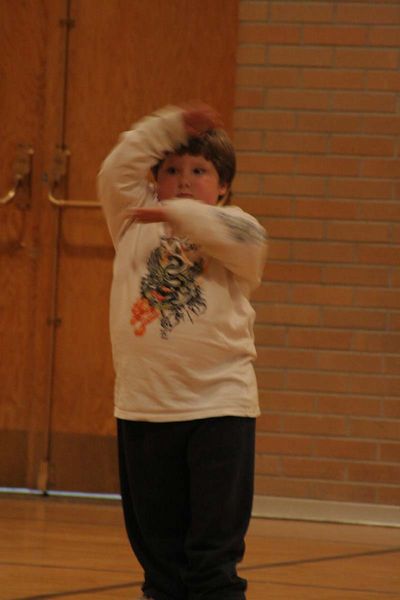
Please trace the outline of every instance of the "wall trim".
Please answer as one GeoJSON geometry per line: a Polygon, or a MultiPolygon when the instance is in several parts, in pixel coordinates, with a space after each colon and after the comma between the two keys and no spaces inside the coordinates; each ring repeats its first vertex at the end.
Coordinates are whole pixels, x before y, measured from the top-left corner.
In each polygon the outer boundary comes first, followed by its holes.
{"type": "Polygon", "coordinates": [[[400,527],[400,507],[392,505],[378,505],[374,504],[341,502],[279,497],[256,496],[254,498],[252,517],[262,518],[317,521],[390,527],[400,527]]]}
{"type": "MultiPolygon", "coordinates": [[[[313,521],[332,523],[336,523],[400,528],[400,507],[392,505],[383,505],[315,500],[281,497],[273,497],[254,495],[252,518],[259,518],[313,521]]],[[[56,491],[48,491],[46,495],[63,497],[111,501],[120,501],[120,494],[102,494],[56,491]]],[[[41,491],[32,489],[0,487],[0,493],[12,494],[43,495],[41,491]]]]}

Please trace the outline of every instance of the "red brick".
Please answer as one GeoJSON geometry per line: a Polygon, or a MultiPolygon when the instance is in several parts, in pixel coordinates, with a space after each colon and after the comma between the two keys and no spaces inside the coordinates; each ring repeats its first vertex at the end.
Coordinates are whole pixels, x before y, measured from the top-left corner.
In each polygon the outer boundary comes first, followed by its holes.
{"type": "Polygon", "coordinates": [[[350,263],[355,261],[355,253],[353,244],[347,243],[328,243],[314,242],[309,240],[305,242],[295,242],[292,247],[293,259],[296,261],[319,262],[336,263],[350,263]]]}
{"type": "Polygon", "coordinates": [[[373,439],[380,440],[385,440],[392,439],[397,442],[400,437],[400,421],[377,419],[363,419],[350,419],[350,434],[352,437],[373,439]]]}
{"type": "Polygon", "coordinates": [[[257,455],[256,458],[256,470],[257,474],[262,475],[280,475],[281,471],[280,458],[274,457],[273,456],[257,455]]]}
{"type": "MultiPolygon", "coordinates": [[[[394,418],[400,418],[400,399],[387,399],[383,401],[383,415],[387,417],[394,418]]],[[[398,368],[395,374],[399,375],[400,372],[398,368]]],[[[397,356],[392,358],[398,358],[397,356]]]]}
{"type": "Polygon", "coordinates": [[[293,239],[322,239],[324,235],[324,226],[321,221],[313,220],[302,220],[276,219],[270,218],[265,225],[269,234],[272,238],[293,239]]]}
{"type": "Polygon", "coordinates": [[[280,415],[264,413],[258,418],[257,423],[257,432],[279,432],[281,429],[281,419],[280,415]]]}
{"type": "Polygon", "coordinates": [[[320,500],[341,501],[345,502],[374,503],[376,500],[376,487],[372,485],[365,485],[335,482],[317,482],[313,489],[313,497],[320,500]]]}
{"type": "Polygon", "coordinates": [[[328,110],[330,106],[330,94],[326,92],[314,91],[290,90],[280,90],[274,89],[268,91],[266,106],[272,108],[276,108],[285,109],[289,108],[296,109],[305,109],[328,110]]]}
{"type": "Polygon", "coordinates": [[[394,139],[368,136],[341,136],[337,135],[332,137],[331,146],[331,152],[334,154],[341,154],[365,156],[394,156],[395,150],[395,143],[394,139]]]}
{"type": "Polygon", "coordinates": [[[311,441],[308,436],[297,436],[281,434],[273,434],[267,436],[263,435],[257,435],[257,441],[256,448],[258,453],[268,453],[276,455],[287,455],[308,456],[312,454],[313,446],[311,441]]]}
{"type": "Polygon", "coordinates": [[[276,156],[267,155],[260,153],[238,153],[237,159],[237,163],[238,170],[242,172],[259,173],[272,173],[276,174],[281,173],[292,173],[294,168],[294,158],[286,155],[276,156]]]}
{"type": "Polygon", "coordinates": [[[354,23],[358,25],[365,23],[366,24],[370,24],[375,26],[384,24],[393,25],[400,22],[400,5],[391,5],[393,6],[383,5],[379,2],[369,3],[363,2],[359,4],[355,3],[346,3],[342,2],[337,4],[336,22],[354,23]]]}
{"type": "Polygon", "coordinates": [[[286,328],[277,326],[269,326],[256,324],[255,329],[255,337],[257,345],[282,346],[286,345],[286,328]]]}
{"type": "MultiPolygon", "coordinates": [[[[261,108],[264,104],[264,90],[261,88],[237,87],[235,94],[235,108],[261,108]]],[[[235,136],[237,136],[238,132],[235,132],[235,136]]]]}
{"type": "Polygon", "coordinates": [[[380,27],[375,24],[374,23],[374,27],[369,28],[368,45],[374,46],[375,45],[380,47],[389,46],[393,46],[398,48],[399,44],[400,36],[400,27],[380,27]]]}
{"type": "Polygon", "coordinates": [[[329,219],[349,220],[357,218],[357,210],[358,206],[355,202],[345,201],[323,200],[297,199],[295,206],[295,214],[297,217],[301,217],[329,219]]]}
{"type": "Polygon", "coordinates": [[[265,216],[290,216],[292,213],[292,201],[290,198],[282,197],[281,198],[277,197],[271,198],[263,196],[247,196],[236,200],[234,204],[239,206],[244,210],[254,215],[265,216]]]}
{"type": "Polygon", "coordinates": [[[395,178],[399,177],[400,173],[400,169],[399,160],[397,159],[389,160],[391,159],[363,159],[361,162],[361,176],[366,177],[370,177],[395,178]]]}
{"type": "Polygon", "coordinates": [[[367,89],[374,90],[396,92],[400,91],[400,73],[396,72],[382,71],[369,71],[367,75],[367,89]]]}
{"type": "Polygon", "coordinates": [[[296,133],[281,133],[268,132],[265,145],[265,150],[270,151],[297,153],[305,154],[306,153],[325,153],[327,148],[327,136],[320,134],[307,134],[307,135],[296,133]]]}
{"type": "Polygon", "coordinates": [[[265,392],[260,394],[260,400],[262,408],[275,411],[279,411],[280,413],[293,412],[312,412],[314,407],[314,401],[313,396],[309,392],[305,393],[291,392],[276,390],[265,392]]]}
{"type": "Polygon", "coordinates": [[[261,180],[258,175],[252,174],[238,173],[235,178],[233,186],[233,190],[234,194],[246,193],[246,195],[256,193],[260,191],[261,187],[261,180]]]}
{"type": "Polygon", "coordinates": [[[400,287],[400,269],[392,269],[390,279],[392,287],[400,287]]]}
{"type": "Polygon", "coordinates": [[[332,21],[334,8],[331,2],[297,2],[284,1],[271,3],[270,12],[270,21],[291,22],[302,22],[306,23],[313,22],[328,22],[332,21]]]}
{"type": "Polygon", "coordinates": [[[400,315],[396,313],[390,313],[388,317],[388,328],[391,330],[400,330],[400,315]]]}
{"type": "Polygon", "coordinates": [[[325,329],[327,328],[314,330],[310,328],[304,329],[297,327],[289,329],[287,336],[287,340],[288,346],[308,348],[319,348],[342,349],[350,349],[352,337],[352,333],[347,331],[340,331],[325,329]]]}
{"type": "Polygon", "coordinates": [[[300,304],[311,304],[326,305],[351,306],[353,302],[353,289],[346,287],[329,287],[318,285],[296,285],[292,293],[292,302],[300,304]]]}
{"type": "Polygon", "coordinates": [[[313,369],[317,367],[317,354],[315,351],[291,350],[287,348],[283,349],[279,348],[272,348],[258,347],[257,354],[258,354],[257,363],[258,366],[270,368],[284,368],[305,369],[309,368],[313,369]]]}
{"type": "Polygon", "coordinates": [[[259,356],[256,368],[262,409],[258,435],[257,490],[265,494],[362,502],[400,502],[400,493],[391,481],[347,482],[335,480],[346,475],[347,467],[398,466],[400,399],[400,295],[400,265],[399,261],[400,215],[397,155],[400,126],[397,99],[400,83],[398,64],[399,21],[392,20],[395,3],[270,2],[256,2],[242,1],[238,63],[236,105],[236,147],[245,154],[234,190],[240,207],[257,216],[270,233],[270,251],[264,282],[253,296],[257,315],[256,334],[259,356]],[[281,430],[290,427],[308,433],[290,436],[281,430]],[[338,419],[342,426],[329,428],[323,419],[338,419]],[[277,66],[258,65],[265,57],[277,66]]]}
{"type": "MultiPolygon", "coordinates": [[[[382,202],[370,202],[359,205],[358,211],[358,215],[361,220],[382,221],[400,221],[400,204],[397,202],[386,203],[382,202]]],[[[398,264],[398,260],[396,264],[398,264]]]]}
{"type": "Polygon", "coordinates": [[[253,129],[260,130],[258,129],[277,130],[291,130],[294,126],[294,115],[289,112],[276,112],[272,113],[264,111],[254,110],[253,111],[237,110],[235,114],[235,127],[238,129],[253,129]]]}
{"type": "Polygon", "coordinates": [[[397,50],[385,49],[372,49],[368,48],[364,49],[344,48],[340,48],[336,49],[335,62],[336,67],[343,68],[369,68],[396,69],[398,64],[398,54],[397,50]]]}
{"type": "Polygon", "coordinates": [[[330,266],[325,266],[323,272],[323,277],[322,279],[325,283],[332,284],[363,285],[374,286],[385,286],[388,282],[388,273],[387,269],[379,268],[360,267],[344,266],[340,267],[330,266]]]}
{"type": "Polygon", "coordinates": [[[345,352],[327,351],[319,353],[319,368],[323,370],[346,372],[383,373],[383,358],[379,355],[364,354],[351,352],[345,352]]]}
{"type": "Polygon", "coordinates": [[[260,45],[253,44],[249,45],[243,45],[239,46],[236,56],[237,62],[238,64],[257,65],[265,65],[266,50],[264,46],[260,45]]]}
{"type": "Polygon", "coordinates": [[[330,222],[327,226],[327,239],[338,240],[343,240],[363,242],[388,242],[390,239],[390,226],[386,224],[372,223],[340,223],[330,222]]]}
{"type": "Polygon", "coordinates": [[[379,483],[387,483],[398,484],[400,480],[400,466],[395,465],[379,464],[364,463],[362,464],[349,464],[348,468],[349,470],[349,480],[353,481],[357,481],[379,483]]]}
{"type": "Polygon", "coordinates": [[[257,21],[266,19],[268,15],[268,2],[250,1],[244,1],[242,0],[239,4],[239,20],[244,21],[257,21]]]}
{"type": "Polygon", "coordinates": [[[333,48],[317,47],[291,46],[269,46],[267,62],[272,65],[287,66],[313,66],[320,67],[324,66],[329,67],[333,64],[333,48]]]}
{"type": "Polygon", "coordinates": [[[290,259],[291,250],[290,247],[290,242],[285,241],[271,240],[269,247],[268,257],[270,262],[275,261],[285,261],[290,259]]]}
{"type": "Polygon", "coordinates": [[[236,74],[237,85],[242,86],[264,86],[268,89],[276,87],[297,87],[300,83],[300,69],[287,67],[283,68],[274,67],[264,68],[260,67],[238,66],[236,74]]]}
{"type": "Polygon", "coordinates": [[[367,27],[329,26],[320,25],[314,26],[305,25],[303,31],[303,44],[319,45],[358,46],[367,45],[368,31],[367,27]]]}
{"type": "Polygon", "coordinates": [[[393,462],[400,463],[400,443],[382,443],[380,446],[380,458],[385,462],[393,462]]]}
{"type": "Polygon", "coordinates": [[[283,496],[305,498],[310,498],[312,493],[311,484],[305,480],[291,480],[284,478],[270,477],[264,476],[260,476],[255,478],[255,493],[261,495],[282,497],[283,496]]]}
{"type": "Polygon", "coordinates": [[[400,486],[380,486],[377,490],[376,495],[377,493],[376,502],[386,505],[393,505],[397,507],[400,505],[400,486]]]}
{"type": "Polygon", "coordinates": [[[319,309],[312,307],[296,306],[282,304],[278,305],[257,305],[256,309],[257,317],[257,323],[266,323],[282,325],[286,324],[301,325],[307,324],[309,326],[320,324],[320,316],[319,309]]]}
{"type": "Polygon", "coordinates": [[[276,25],[268,23],[246,23],[239,26],[239,43],[252,43],[277,44],[295,44],[300,42],[301,36],[301,28],[296,25],[276,25]]]}
{"type": "Polygon", "coordinates": [[[324,373],[319,371],[309,372],[300,372],[289,371],[287,374],[287,389],[292,390],[302,391],[306,390],[318,392],[323,392],[346,393],[348,390],[348,376],[328,373],[324,373]]]}
{"type": "Polygon", "coordinates": [[[364,133],[385,134],[394,135],[400,133],[400,117],[396,116],[387,116],[383,115],[373,116],[369,115],[364,118],[362,126],[364,133]]]}
{"type": "Polygon", "coordinates": [[[298,173],[305,174],[335,175],[344,176],[353,176],[359,174],[359,160],[354,158],[340,158],[329,156],[331,157],[309,156],[306,155],[297,157],[297,167],[298,173]]]}
{"type": "Polygon", "coordinates": [[[343,462],[327,460],[320,460],[305,458],[282,458],[282,474],[289,477],[297,477],[313,479],[344,480],[347,472],[347,465],[343,462]]]}
{"type": "Polygon", "coordinates": [[[253,293],[252,298],[253,302],[288,302],[289,298],[289,286],[282,284],[266,284],[264,283],[253,293]]]}
{"type": "Polygon", "coordinates": [[[297,176],[281,176],[269,175],[265,177],[264,186],[264,192],[268,194],[288,194],[294,196],[300,195],[305,196],[323,195],[325,192],[325,179],[321,177],[297,176]]]}
{"type": "Polygon", "coordinates": [[[400,291],[387,289],[383,290],[379,289],[368,289],[364,288],[363,290],[354,290],[354,305],[362,307],[391,308],[396,309],[400,309],[400,291]]]}
{"type": "MultiPolygon", "coordinates": [[[[324,396],[318,399],[317,406],[317,410],[321,413],[359,416],[380,416],[381,412],[381,402],[380,397],[374,398],[363,396],[352,396],[347,394],[340,396],[336,395],[324,396]]],[[[357,458],[357,453],[353,456],[357,458]]]]}
{"type": "Polygon", "coordinates": [[[352,349],[371,352],[382,352],[393,353],[398,352],[400,345],[400,334],[392,334],[388,332],[381,333],[363,332],[354,332],[354,336],[352,345],[352,349]]]}
{"type": "Polygon", "coordinates": [[[391,199],[392,195],[392,182],[368,180],[370,181],[359,179],[347,179],[333,178],[329,180],[328,190],[328,194],[330,197],[364,199],[391,199]]]}
{"type": "Polygon", "coordinates": [[[276,371],[257,368],[256,373],[258,384],[260,389],[282,389],[284,385],[284,373],[280,371],[274,370],[276,371]]]}
{"type": "Polygon", "coordinates": [[[386,314],[383,312],[355,309],[328,308],[328,307],[323,309],[323,323],[329,327],[373,329],[384,329],[386,322],[386,314]]]}
{"type": "Polygon", "coordinates": [[[320,282],[321,278],[321,269],[318,267],[293,263],[286,264],[282,263],[283,264],[267,264],[264,275],[267,281],[302,282],[320,282]]]}
{"type": "Polygon", "coordinates": [[[236,132],[234,139],[235,148],[240,151],[241,150],[261,150],[262,144],[262,133],[255,131],[248,131],[242,130],[236,132]]]}
{"type": "Polygon", "coordinates": [[[322,114],[318,113],[300,113],[297,117],[297,131],[303,131],[333,133],[337,132],[346,133],[360,132],[361,128],[362,120],[361,116],[349,115],[331,112],[333,113],[322,114]]]}
{"type": "Polygon", "coordinates": [[[356,70],[320,69],[305,69],[303,76],[303,84],[306,89],[319,88],[317,89],[357,90],[357,89],[362,90],[365,86],[365,75],[362,71],[356,70]]]}
{"type": "Polygon", "coordinates": [[[346,422],[345,418],[337,416],[332,417],[330,416],[306,415],[290,415],[282,415],[282,431],[288,433],[306,433],[312,436],[323,435],[332,435],[337,436],[346,432],[346,422]]]}

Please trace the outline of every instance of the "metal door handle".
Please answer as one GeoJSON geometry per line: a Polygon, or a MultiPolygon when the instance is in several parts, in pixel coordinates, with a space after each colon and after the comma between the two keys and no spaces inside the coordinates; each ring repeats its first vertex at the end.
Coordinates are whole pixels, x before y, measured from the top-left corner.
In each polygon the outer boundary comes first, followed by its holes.
{"type": "MultiPolygon", "coordinates": [[[[19,189],[26,183],[30,191],[30,179],[32,168],[33,149],[30,145],[19,144],[17,147],[17,154],[13,164],[14,180],[14,184],[6,194],[2,197],[0,197],[0,205],[6,205],[14,199],[19,189]]],[[[26,203],[24,207],[26,208],[26,203]]]]}
{"type": "Polygon", "coordinates": [[[58,146],[56,150],[53,163],[53,170],[49,185],[48,199],[52,205],[62,208],[101,208],[101,204],[96,201],[72,200],[56,198],[55,193],[56,188],[61,184],[62,180],[66,178],[68,171],[68,163],[70,152],[67,148],[58,146]]]}

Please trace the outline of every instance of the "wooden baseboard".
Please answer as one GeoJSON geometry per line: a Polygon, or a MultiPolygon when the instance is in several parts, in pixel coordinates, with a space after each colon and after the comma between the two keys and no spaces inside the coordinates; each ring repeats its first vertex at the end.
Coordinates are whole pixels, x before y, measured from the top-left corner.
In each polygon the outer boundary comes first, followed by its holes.
{"type": "Polygon", "coordinates": [[[279,519],[303,520],[380,526],[393,527],[400,527],[400,507],[395,506],[315,500],[279,497],[254,496],[253,517],[279,519]]]}
{"type": "MultiPolygon", "coordinates": [[[[316,500],[279,497],[254,496],[252,518],[262,518],[313,521],[331,523],[335,523],[389,527],[400,527],[400,507],[389,505],[380,505],[316,500]]],[[[78,499],[90,499],[102,501],[120,501],[120,494],[102,494],[79,492],[50,491],[49,496],[74,497],[78,499]]],[[[31,494],[40,495],[41,491],[33,489],[4,487],[0,489],[0,493],[17,494],[31,494]]]]}

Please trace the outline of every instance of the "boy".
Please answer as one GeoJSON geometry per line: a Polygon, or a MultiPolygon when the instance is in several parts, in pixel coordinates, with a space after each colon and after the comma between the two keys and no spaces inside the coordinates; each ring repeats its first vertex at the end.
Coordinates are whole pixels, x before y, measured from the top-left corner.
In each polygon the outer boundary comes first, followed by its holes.
{"type": "Polygon", "coordinates": [[[118,431],[121,490],[126,527],[131,545],[144,570],[143,597],[158,600],[245,600],[246,581],[238,576],[235,567],[244,555],[244,538],[250,518],[253,490],[255,419],[259,413],[256,381],[252,364],[255,354],[253,335],[254,312],[249,302],[249,292],[259,284],[265,259],[265,232],[255,219],[237,208],[228,206],[235,169],[235,155],[231,142],[218,124],[214,110],[205,106],[182,108],[168,107],[142,120],[125,133],[103,164],[99,177],[99,194],[116,251],[110,307],[110,326],[116,376],[115,403],[118,431]],[[152,170],[156,183],[149,183],[148,169],[152,170]]]}

